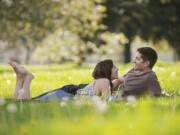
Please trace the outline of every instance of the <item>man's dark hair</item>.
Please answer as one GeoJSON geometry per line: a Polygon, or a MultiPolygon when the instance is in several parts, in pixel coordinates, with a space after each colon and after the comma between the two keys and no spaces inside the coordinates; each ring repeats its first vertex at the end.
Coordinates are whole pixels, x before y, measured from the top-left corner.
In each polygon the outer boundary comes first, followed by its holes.
{"type": "Polygon", "coordinates": [[[138,48],[137,51],[142,55],[142,59],[145,61],[149,60],[148,61],[150,62],[149,67],[152,68],[153,68],[153,67],[155,64],[158,58],[157,52],[152,48],[150,47],[141,47],[143,48],[138,48]]]}

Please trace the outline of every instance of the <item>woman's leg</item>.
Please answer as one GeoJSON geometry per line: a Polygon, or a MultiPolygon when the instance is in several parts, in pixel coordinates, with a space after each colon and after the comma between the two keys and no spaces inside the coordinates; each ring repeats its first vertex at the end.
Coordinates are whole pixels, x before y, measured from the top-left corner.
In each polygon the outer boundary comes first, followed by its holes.
{"type": "Polygon", "coordinates": [[[32,73],[27,73],[25,77],[24,78],[22,89],[20,89],[18,95],[18,99],[30,99],[30,86],[31,82],[34,77],[32,73]]]}
{"type": "Polygon", "coordinates": [[[17,100],[19,91],[20,90],[24,87],[23,86],[24,79],[22,75],[17,75],[16,73],[16,83],[14,91],[14,96],[17,100]]]}
{"type": "Polygon", "coordinates": [[[30,85],[31,81],[34,77],[33,74],[26,70],[26,69],[15,62],[10,62],[9,64],[11,65],[14,70],[16,74],[16,84],[14,92],[14,95],[16,99],[29,99],[30,97],[30,85]]]}

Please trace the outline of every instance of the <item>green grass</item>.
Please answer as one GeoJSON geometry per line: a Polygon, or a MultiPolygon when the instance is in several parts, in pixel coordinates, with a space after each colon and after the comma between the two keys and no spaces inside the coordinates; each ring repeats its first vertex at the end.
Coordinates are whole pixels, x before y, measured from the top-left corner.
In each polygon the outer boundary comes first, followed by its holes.
{"type": "MultiPolygon", "coordinates": [[[[82,135],[87,134],[98,135],[102,134],[107,135],[148,135],[180,135],[180,130],[179,126],[180,120],[180,101],[179,97],[163,98],[144,97],[138,100],[130,102],[120,101],[122,102],[111,102],[106,104],[95,99],[82,98],[71,101],[63,100],[64,101],[44,102],[14,102],[5,100],[4,104],[2,98],[13,98],[13,90],[15,82],[15,76],[12,70],[9,66],[1,65],[0,70],[0,135],[31,135],[50,134],[71,135],[69,134],[78,135],[82,135]]],[[[92,79],[91,74],[93,66],[84,65],[81,69],[72,64],[66,64],[64,65],[36,66],[26,66],[30,71],[34,73],[35,78],[32,82],[31,95],[35,96],[47,91],[60,87],[67,84],[89,83],[92,79]]],[[[160,81],[162,88],[168,92],[180,93],[180,63],[167,64],[159,61],[154,69],[156,72],[160,81]]],[[[132,65],[119,65],[119,69],[120,75],[124,74],[132,65]]]]}

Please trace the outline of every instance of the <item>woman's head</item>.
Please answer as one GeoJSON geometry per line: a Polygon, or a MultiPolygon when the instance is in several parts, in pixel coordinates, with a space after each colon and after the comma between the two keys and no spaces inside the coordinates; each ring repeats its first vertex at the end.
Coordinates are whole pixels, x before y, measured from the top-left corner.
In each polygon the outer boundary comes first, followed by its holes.
{"type": "Polygon", "coordinates": [[[95,67],[93,72],[92,75],[94,79],[105,78],[109,79],[110,80],[118,77],[118,70],[115,65],[114,65],[112,60],[108,59],[101,61],[98,63],[97,64],[95,67]]]}

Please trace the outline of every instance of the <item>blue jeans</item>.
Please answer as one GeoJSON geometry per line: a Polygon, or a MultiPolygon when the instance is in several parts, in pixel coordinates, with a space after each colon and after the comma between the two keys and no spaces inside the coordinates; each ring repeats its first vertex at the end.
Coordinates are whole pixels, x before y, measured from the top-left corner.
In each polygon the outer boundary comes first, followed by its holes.
{"type": "Polygon", "coordinates": [[[57,100],[55,99],[60,100],[63,98],[68,97],[66,98],[70,98],[74,97],[74,95],[66,92],[63,90],[57,90],[59,91],[54,91],[41,96],[40,96],[34,100],[57,100]]]}
{"type": "Polygon", "coordinates": [[[32,100],[51,100],[58,99],[60,100],[65,97],[71,98],[75,96],[73,95],[76,95],[78,89],[80,89],[86,86],[88,84],[81,84],[77,85],[71,84],[70,85],[66,85],[62,87],[51,91],[46,93],[44,93],[36,97],[32,98],[32,100]]]}

